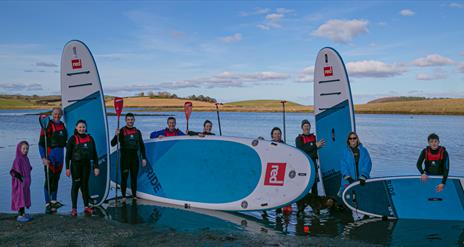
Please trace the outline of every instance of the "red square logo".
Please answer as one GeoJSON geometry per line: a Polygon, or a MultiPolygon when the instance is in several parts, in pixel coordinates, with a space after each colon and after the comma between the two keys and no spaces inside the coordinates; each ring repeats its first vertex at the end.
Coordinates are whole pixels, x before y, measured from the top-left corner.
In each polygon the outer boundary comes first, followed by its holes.
{"type": "Polygon", "coordinates": [[[333,76],[333,71],[332,66],[327,66],[329,67],[324,67],[324,76],[333,76]]]}
{"type": "Polygon", "coordinates": [[[80,69],[82,68],[82,64],[81,59],[74,59],[71,61],[72,65],[72,69],[80,69]]]}
{"type": "Polygon", "coordinates": [[[284,185],[285,171],[286,167],[286,163],[267,163],[267,167],[266,169],[264,185],[275,186],[282,186],[284,185]]]}

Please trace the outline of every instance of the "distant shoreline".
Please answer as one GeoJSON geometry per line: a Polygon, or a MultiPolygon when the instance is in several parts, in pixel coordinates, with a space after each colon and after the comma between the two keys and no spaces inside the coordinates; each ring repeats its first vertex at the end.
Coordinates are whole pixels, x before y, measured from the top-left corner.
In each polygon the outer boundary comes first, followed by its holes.
{"type": "MultiPolygon", "coordinates": [[[[429,99],[419,100],[378,102],[355,105],[355,114],[387,114],[410,115],[464,115],[464,98],[458,98],[456,99],[429,99]]],[[[151,114],[143,112],[184,112],[183,105],[187,100],[183,99],[171,99],[144,97],[128,97],[124,99],[124,108],[141,108],[135,112],[142,116],[166,116],[166,114],[151,114]]],[[[282,105],[279,100],[252,100],[248,101],[244,101],[225,103],[218,108],[222,112],[282,112],[282,105]]],[[[19,103],[17,99],[9,98],[0,98],[0,110],[22,110],[26,109],[31,110],[42,110],[47,111],[54,107],[60,107],[60,101],[55,99],[51,101],[42,100],[32,101],[27,101],[23,100],[19,103]]],[[[216,107],[214,103],[199,101],[191,101],[193,104],[193,111],[200,112],[212,112],[216,111],[216,107]]],[[[308,106],[302,105],[292,102],[288,102],[285,106],[287,112],[302,113],[306,112],[313,113],[313,106],[308,106]]],[[[110,97],[106,101],[107,108],[113,108],[113,103],[110,97]]],[[[107,113],[110,115],[115,113],[107,113]]]]}

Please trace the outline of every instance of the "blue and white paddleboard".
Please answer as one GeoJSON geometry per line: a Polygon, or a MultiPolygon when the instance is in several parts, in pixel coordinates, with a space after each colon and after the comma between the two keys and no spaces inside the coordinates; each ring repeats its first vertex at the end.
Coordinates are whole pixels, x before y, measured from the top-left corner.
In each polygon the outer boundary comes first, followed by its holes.
{"type": "MultiPolygon", "coordinates": [[[[148,200],[179,205],[186,207],[233,211],[264,210],[281,207],[295,201],[308,193],[314,181],[315,175],[314,166],[310,158],[298,149],[284,144],[267,141],[242,138],[208,136],[204,137],[192,136],[182,136],[149,140],[145,142],[148,162],[147,167],[140,169],[138,177],[138,187],[137,196],[148,200]]],[[[117,158],[117,152],[111,154],[111,167],[115,166],[117,158]]],[[[115,178],[112,172],[112,180],[120,185],[120,178],[115,178]]]]}
{"type": "Polygon", "coordinates": [[[67,43],[63,50],[61,62],[61,83],[62,105],[64,112],[64,120],[68,128],[68,136],[73,135],[75,124],[80,119],[87,121],[87,132],[92,136],[96,143],[96,148],[99,160],[100,175],[95,177],[92,171],[89,181],[89,193],[91,198],[90,203],[93,205],[100,205],[106,198],[109,188],[109,157],[108,130],[104,97],[98,71],[93,57],[87,46],[81,41],[74,40],[67,43]]]}
{"type": "Polygon", "coordinates": [[[435,187],[441,182],[441,177],[437,176],[430,177],[426,182],[422,182],[419,176],[403,176],[401,177],[389,177],[369,179],[363,187],[357,182],[350,184],[344,191],[342,197],[345,204],[352,210],[359,213],[375,217],[384,217],[400,219],[448,220],[464,221],[464,189],[463,191],[464,178],[454,177],[449,177],[444,190],[439,193],[435,191],[435,187]]]}
{"type": "Polygon", "coordinates": [[[354,111],[349,80],[344,63],[338,52],[331,48],[327,47],[320,50],[317,57],[314,72],[314,111],[316,122],[316,135],[319,140],[324,139],[326,142],[323,148],[318,149],[319,162],[323,186],[327,196],[336,197],[340,187],[341,178],[340,169],[340,163],[346,143],[347,136],[350,132],[355,130],[355,126],[354,111]]]}

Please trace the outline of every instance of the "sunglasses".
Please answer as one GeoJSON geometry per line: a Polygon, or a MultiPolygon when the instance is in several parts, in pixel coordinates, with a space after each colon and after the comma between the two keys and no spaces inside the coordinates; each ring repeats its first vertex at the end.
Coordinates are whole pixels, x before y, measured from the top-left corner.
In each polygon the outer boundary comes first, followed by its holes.
{"type": "Polygon", "coordinates": [[[358,138],[356,137],[350,137],[349,140],[356,140],[358,138]]]}

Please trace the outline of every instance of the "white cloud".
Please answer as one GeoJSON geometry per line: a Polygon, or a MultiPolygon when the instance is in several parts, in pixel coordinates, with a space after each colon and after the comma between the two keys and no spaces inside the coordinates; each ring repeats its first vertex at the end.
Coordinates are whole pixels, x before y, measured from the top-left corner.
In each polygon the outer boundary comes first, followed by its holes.
{"type": "Polygon", "coordinates": [[[293,10],[289,9],[281,8],[277,8],[273,13],[267,13],[264,19],[263,23],[257,24],[256,27],[262,30],[269,30],[271,29],[282,28],[281,21],[285,18],[286,14],[293,12],[293,10]]]}
{"type": "Polygon", "coordinates": [[[364,61],[350,62],[346,64],[347,66],[348,75],[351,77],[373,77],[377,78],[386,77],[391,77],[402,74],[407,71],[403,66],[396,64],[387,64],[383,62],[379,61],[371,60],[366,60],[364,61]]]}
{"type": "Polygon", "coordinates": [[[297,76],[296,82],[302,83],[313,82],[314,78],[314,66],[310,66],[305,68],[301,74],[297,76]]]}
{"type": "Polygon", "coordinates": [[[464,4],[460,3],[458,3],[452,2],[454,3],[450,3],[448,6],[452,8],[464,8],[464,4]]]}
{"type": "Polygon", "coordinates": [[[285,80],[290,77],[286,74],[268,71],[252,73],[235,73],[226,71],[210,77],[177,81],[148,84],[138,84],[122,87],[111,87],[105,88],[106,91],[114,93],[117,92],[135,92],[148,91],[169,90],[173,90],[187,88],[220,88],[243,87],[260,84],[269,84],[273,81],[285,80]]]}
{"type": "Polygon", "coordinates": [[[242,35],[239,33],[235,33],[235,34],[228,36],[222,37],[221,40],[226,43],[238,42],[238,41],[242,40],[242,35]]]}
{"type": "Polygon", "coordinates": [[[58,67],[58,65],[54,63],[44,62],[37,62],[36,65],[38,67],[58,67]]]}
{"type": "Polygon", "coordinates": [[[447,78],[445,74],[441,73],[436,73],[432,74],[426,73],[420,73],[416,74],[416,79],[419,80],[434,80],[445,79],[447,78]]]}
{"type": "Polygon", "coordinates": [[[266,15],[265,19],[271,22],[277,22],[281,20],[284,16],[284,14],[281,14],[274,13],[266,15]]]}
{"type": "Polygon", "coordinates": [[[31,91],[42,91],[43,89],[41,84],[37,83],[27,83],[23,84],[19,83],[2,83],[1,85],[0,83],[0,87],[2,91],[10,94],[14,94],[18,92],[31,91]]]}
{"type": "Polygon", "coordinates": [[[455,62],[449,58],[436,54],[430,54],[425,57],[419,58],[413,61],[413,64],[420,67],[438,66],[442,66],[452,64],[455,62]]]}
{"type": "Polygon", "coordinates": [[[458,71],[462,73],[464,73],[464,63],[462,63],[458,64],[457,68],[458,66],[458,71]]]}
{"type": "Polygon", "coordinates": [[[312,35],[318,37],[327,38],[335,42],[340,43],[347,43],[351,41],[355,37],[361,34],[368,32],[367,25],[368,27],[368,20],[360,20],[356,19],[350,20],[346,20],[332,19],[318,27],[318,29],[312,32],[312,35]]]}
{"type": "Polygon", "coordinates": [[[398,13],[402,16],[411,16],[415,15],[415,12],[411,11],[413,10],[408,9],[404,9],[402,10],[398,13]]]}

